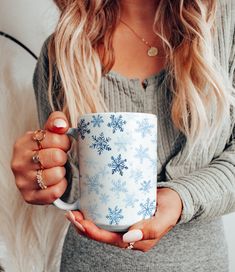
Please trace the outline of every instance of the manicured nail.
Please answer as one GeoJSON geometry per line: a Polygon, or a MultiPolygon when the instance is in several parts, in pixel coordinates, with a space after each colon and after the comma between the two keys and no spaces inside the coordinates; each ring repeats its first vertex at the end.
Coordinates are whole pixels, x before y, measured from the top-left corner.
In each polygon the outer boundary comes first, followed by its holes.
{"type": "Polygon", "coordinates": [[[65,215],[66,218],[80,230],[80,231],[85,232],[85,230],[83,226],[78,222],[76,221],[75,217],[71,211],[68,211],[65,215]]]}
{"type": "Polygon", "coordinates": [[[76,220],[74,224],[81,232],[85,232],[85,228],[78,222],[76,220]]]}
{"type": "Polygon", "coordinates": [[[53,123],[53,125],[57,128],[66,128],[67,126],[67,122],[66,124],[65,120],[61,119],[55,119],[53,123]]]}
{"type": "Polygon", "coordinates": [[[142,240],[143,236],[143,234],[141,230],[137,229],[134,229],[129,231],[123,235],[123,242],[129,243],[134,242],[141,240],[142,240]]]}

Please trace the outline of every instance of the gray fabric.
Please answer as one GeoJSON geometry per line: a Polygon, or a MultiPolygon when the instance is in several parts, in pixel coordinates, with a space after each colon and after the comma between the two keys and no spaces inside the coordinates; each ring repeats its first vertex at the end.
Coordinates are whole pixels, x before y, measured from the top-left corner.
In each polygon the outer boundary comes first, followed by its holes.
{"type": "MultiPolygon", "coordinates": [[[[215,140],[203,151],[199,144],[192,158],[188,163],[183,163],[183,159],[187,156],[189,149],[184,136],[173,126],[170,115],[171,93],[167,83],[167,71],[163,71],[145,80],[145,90],[137,79],[128,79],[114,72],[110,72],[102,78],[101,92],[110,111],[130,111],[155,113],[158,117],[158,187],[167,187],[176,190],[182,198],[183,206],[183,212],[179,224],[162,239],[159,244],[150,251],[146,253],[122,250],[108,245],[89,240],[80,236],[70,227],[64,243],[61,266],[61,271],[157,271],[161,272],[168,271],[210,271],[219,272],[228,271],[227,249],[224,237],[221,216],[235,210],[235,139],[233,131],[235,119],[235,112],[231,110],[231,118],[223,122],[222,131],[218,133],[215,140]]],[[[215,52],[223,68],[232,80],[234,75],[235,61],[234,27],[235,23],[234,9],[235,1],[228,0],[219,2],[219,8],[217,14],[217,21],[218,35],[215,41],[215,52]]],[[[51,111],[47,96],[48,66],[46,41],[44,46],[34,74],[34,85],[37,102],[40,123],[43,124],[51,111]]],[[[67,190],[66,198],[71,201],[76,198],[77,188],[73,186],[67,190]]],[[[55,93],[58,85],[58,81],[55,85],[55,93]]]]}

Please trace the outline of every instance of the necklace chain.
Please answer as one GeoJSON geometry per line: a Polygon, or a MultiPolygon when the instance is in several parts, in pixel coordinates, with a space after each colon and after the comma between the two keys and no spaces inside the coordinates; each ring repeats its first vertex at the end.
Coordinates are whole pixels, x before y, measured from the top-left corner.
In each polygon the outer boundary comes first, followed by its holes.
{"type": "Polygon", "coordinates": [[[158,55],[159,51],[157,47],[150,45],[151,44],[142,37],[132,28],[125,22],[122,20],[119,21],[126,26],[129,30],[149,48],[147,52],[148,56],[153,57],[158,55]]]}

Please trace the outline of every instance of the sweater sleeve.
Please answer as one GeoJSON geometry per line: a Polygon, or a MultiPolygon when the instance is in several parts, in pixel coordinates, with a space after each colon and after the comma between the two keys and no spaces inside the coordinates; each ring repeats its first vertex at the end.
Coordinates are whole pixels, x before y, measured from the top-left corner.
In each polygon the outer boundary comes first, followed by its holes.
{"type": "MultiPolygon", "coordinates": [[[[43,128],[49,116],[53,111],[53,110],[49,102],[48,91],[49,71],[48,48],[48,44],[51,37],[50,35],[44,43],[41,50],[35,69],[33,77],[33,84],[38,114],[39,124],[41,128],[43,128]]],[[[68,161],[65,166],[66,170],[66,177],[68,184],[66,191],[62,197],[62,199],[66,201],[70,200],[71,191],[72,187],[72,181],[73,177],[76,178],[76,175],[72,174],[77,173],[75,163],[73,163],[69,152],[68,154],[68,161]]],[[[60,106],[55,101],[60,89],[60,79],[54,68],[53,73],[52,87],[53,99],[55,110],[60,110],[60,106]]]]}
{"type": "MultiPolygon", "coordinates": [[[[183,211],[179,223],[186,223],[194,219],[211,219],[235,211],[235,127],[234,123],[235,115],[235,111],[233,107],[232,116],[232,125],[233,129],[229,140],[223,152],[218,157],[214,158],[208,166],[202,169],[197,170],[187,175],[164,182],[158,182],[158,188],[165,187],[175,190],[180,195],[183,205],[183,211]]],[[[233,4],[232,17],[229,18],[231,27],[229,32],[230,34],[230,54],[228,66],[229,68],[229,76],[235,89],[235,20],[234,16],[235,10],[233,4]]]]}

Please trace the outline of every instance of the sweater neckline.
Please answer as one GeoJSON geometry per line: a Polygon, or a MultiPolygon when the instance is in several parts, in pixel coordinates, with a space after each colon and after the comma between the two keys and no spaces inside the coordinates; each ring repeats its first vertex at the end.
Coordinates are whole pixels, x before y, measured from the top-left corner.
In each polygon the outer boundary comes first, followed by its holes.
{"type": "Polygon", "coordinates": [[[122,82],[137,82],[144,85],[144,84],[151,85],[156,83],[165,76],[166,72],[166,68],[164,68],[159,71],[160,72],[154,73],[154,74],[147,77],[141,82],[142,81],[138,78],[129,78],[121,74],[120,73],[113,70],[111,70],[107,73],[104,75],[106,76],[114,78],[122,82]]]}

